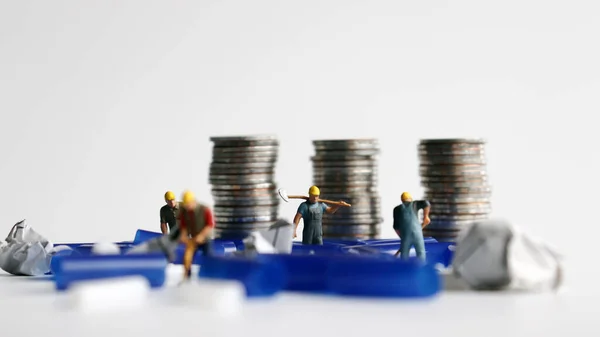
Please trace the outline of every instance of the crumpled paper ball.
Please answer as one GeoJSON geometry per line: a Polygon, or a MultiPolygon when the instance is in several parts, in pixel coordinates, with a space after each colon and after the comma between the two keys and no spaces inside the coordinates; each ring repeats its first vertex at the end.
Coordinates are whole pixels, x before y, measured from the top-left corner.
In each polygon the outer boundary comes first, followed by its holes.
{"type": "Polygon", "coordinates": [[[562,258],[556,251],[547,244],[524,233],[520,229],[505,220],[485,220],[476,222],[458,239],[452,265],[453,273],[474,289],[481,290],[505,290],[542,291],[559,288],[562,283],[562,258]]]}

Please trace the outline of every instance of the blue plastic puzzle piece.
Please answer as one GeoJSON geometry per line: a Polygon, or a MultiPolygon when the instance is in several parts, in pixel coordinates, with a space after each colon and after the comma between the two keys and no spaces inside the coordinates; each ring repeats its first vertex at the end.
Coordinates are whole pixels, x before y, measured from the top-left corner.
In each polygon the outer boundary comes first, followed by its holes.
{"type": "Polygon", "coordinates": [[[286,283],[286,272],[282,265],[276,261],[272,260],[265,261],[258,259],[250,259],[241,257],[207,256],[204,260],[199,273],[200,278],[222,279],[237,280],[244,284],[246,291],[248,297],[260,297],[271,296],[277,293],[283,289],[286,283]]]}
{"type": "MultiPolygon", "coordinates": [[[[398,251],[400,244],[398,239],[396,242],[387,242],[370,244],[362,246],[347,246],[342,248],[342,250],[347,251],[351,250],[361,255],[379,255],[392,256],[398,251]]],[[[427,263],[435,265],[439,263],[444,265],[446,267],[450,265],[452,259],[453,253],[448,247],[450,243],[430,242],[425,244],[426,255],[427,263]]]]}
{"type": "Polygon", "coordinates": [[[325,276],[327,288],[331,293],[348,296],[384,297],[391,298],[405,298],[428,297],[437,294],[441,289],[441,283],[440,276],[435,268],[429,264],[423,264],[416,261],[404,261],[396,259],[382,259],[362,257],[346,258],[340,258],[336,257],[334,262],[329,264],[325,276]]]}
{"type": "Polygon", "coordinates": [[[293,243],[292,250],[291,254],[296,255],[312,255],[316,254],[321,255],[341,254],[345,252],[341,249],[345,246],[339,245],[304,245],[300,243],[293,243]]]}
{"type": "MultiPolygon", "coordinates": [[[[400,242],[399,238],[393,238],[389,239],[372,239],[364,240],[364,241],[367,245],[385,243],[390,243],[395,242],[393,243],[398,243],[400,242]]],[[[435,239],[431,237],[425,237],[424,240],[425,243],[436,243],[439,242],[435,239]]]]}
{"type": "Polygon", "coordinates": [[[54,278],[57,290],[65,290],[74,282],[86,280],[101,279],[116,277],[140,275],[147,279],[152,287],[161,287],[165,281],[165,270],[167,265],[167,261],[164,255],[160,254],[143,255],[113,255],[67,256],[58,256],[52,261],[54,265],[54,278]]]}
{"type": "Polygon", "coordinates": [[[158,237],[162,236],[162,233],[144,230],[139,228],[136,232],[133,242],[136,245],[152,239],[158,237]]]}

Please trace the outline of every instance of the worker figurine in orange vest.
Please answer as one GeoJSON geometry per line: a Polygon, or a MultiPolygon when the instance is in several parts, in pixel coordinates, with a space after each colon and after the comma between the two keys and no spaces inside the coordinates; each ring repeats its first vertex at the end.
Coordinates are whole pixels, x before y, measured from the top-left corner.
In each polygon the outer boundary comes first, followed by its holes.
{"type": "Polygon", "coordinates": [[[210,236],[215,224],[212,211],[206,206],[198,203],[194,195],[191,191],[185,191],[182,197],[182,208],[179,213],[177,222],[180,230],[180,241],[186,244],[186,248],[184,254],[183,261],[185,273],[183,278],[188,279],[191,277],[191,268],[195,254],[198,249],[202,249],[204,256],[211,254],[210,243],[210,236]]]}

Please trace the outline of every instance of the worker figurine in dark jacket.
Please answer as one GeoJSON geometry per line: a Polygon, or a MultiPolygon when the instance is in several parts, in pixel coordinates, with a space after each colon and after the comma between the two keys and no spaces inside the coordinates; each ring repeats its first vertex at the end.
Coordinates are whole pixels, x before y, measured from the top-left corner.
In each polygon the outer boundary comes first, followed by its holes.
{"type": "Polygon", "coordinates": [[[307,201],[301,203],[294,218],[294,229],[293,238],[297,236],[296,232],[301,218],[304,224],[302,243],[305,245],[323,245],[323,237],[322,220],[324,212],[331,214],[335,213],[343,204],[339,205],[335,205],[330,207],[324,203],[319,201],[320,190],[316,185],[309,188],[309,197],[307,201]]]}
{"type": "Polygon", "coordinates": [[[424,244],[424,239],[422,229],[430,223],[429,215],[430,207],[429,201],[425,200],[421,200],[413,201],[412,197],[407,191],[401,194],[401,202],[403,203],[394,208],[393,215],[394,222],[393,227],[400,238],[400,249],[396,252],[395,256],[400,255],[402,259],[409,259],[410,248],[414,247],[418,258],[425,262],[426,254],[424,244]],[[421,224],[418,217],[418,210],[423,210],[423,223],[421,224]]]}
{"type": "Polygon", "coordinates": [[[206,206],[198,203],[193,193],[189,191],[183,193],[182,202],[182,208],[179,213],[178,222],[178,228],[181,242],[185,243],[186,247],[183,259],[183,262],[185,271],[184,278],[189,279],[191,276],[191,268],[194,256],[198,249],[202,249],[205,256],[211,254],[210,245],[210,236],[215,224],[212,211],[206,206]]]}
{"type": "Polygon", "coordinates": [[[175,194],[171,191],[167,191],[164,196],[165,201],[166,205],[162,206],[160,210],[160,217],[161,231],[163,235],[173,231],[176,224],[177,218],[180,208],[179,202],[175,201],[175,194]]]}

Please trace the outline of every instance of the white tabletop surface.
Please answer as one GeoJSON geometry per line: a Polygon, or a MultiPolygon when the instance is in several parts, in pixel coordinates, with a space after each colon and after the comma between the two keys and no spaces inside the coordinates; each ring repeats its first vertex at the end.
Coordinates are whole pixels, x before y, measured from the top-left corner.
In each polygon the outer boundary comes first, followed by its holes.
{"type": "MultiPolygon", "coordinates": [[[[600,331],[597,315],[598,292],[593,289],[593,274],[584,275],[585,269],[571,269],[567,275],[566,286],[559,293],[530,294],[484,293],[465,291],[446,291],[433,299],[416,301],[396,300],[365,300],[296,294],[282,294],[272,299],[248,301],[239,317],[224,318],[175,302],[172,295],[175,288],[171,286],[153,292],[146,305],[134,311],[120,311],[104,314],[84,314],[68,307],[68,294],[55,292],[53,282],[32,278],[0,275],[0,292],[3,315],[0,319],[10,332],[18,332],[20,336],[36,336],[49,333],[53,336],[104,336],[108,334],[159,334],[191,333],[195,335],[228,336],[247,334],[254,336],[324,336],[333,334],[337,336],[371,336],[375,334],[398,335],[417,334],[422,337],[443,335],[458,336],[546,336],[552,333],[575,333],[579,336],[598,336],[600,331]]],[[[175,285],[179,270],[172,270],[170,283],[175,285]]]]}

